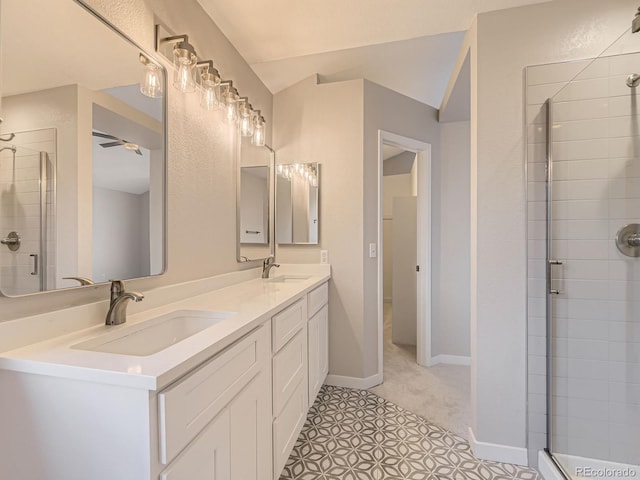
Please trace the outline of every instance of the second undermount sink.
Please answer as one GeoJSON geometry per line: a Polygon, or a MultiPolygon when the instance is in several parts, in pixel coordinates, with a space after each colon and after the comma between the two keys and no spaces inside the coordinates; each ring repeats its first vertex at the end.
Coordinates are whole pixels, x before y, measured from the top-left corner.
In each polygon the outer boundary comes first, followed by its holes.
{"type": "Polygon", "coordinates": [[[309,275],[279,275],[271,278],[267,279],[268,282],[283,283],[293,283],[302,281],[307,280],[312,277],[309,275]]]}
{"type": "Polygon", "coordinates": [[[71,348],[75,349],[135,356],[145,356],[152,355],[219,323],[235,314],[235,312],[219,312],[192,310],[179,310],[106,334],[90,340],[73,345],[71,348]]]}

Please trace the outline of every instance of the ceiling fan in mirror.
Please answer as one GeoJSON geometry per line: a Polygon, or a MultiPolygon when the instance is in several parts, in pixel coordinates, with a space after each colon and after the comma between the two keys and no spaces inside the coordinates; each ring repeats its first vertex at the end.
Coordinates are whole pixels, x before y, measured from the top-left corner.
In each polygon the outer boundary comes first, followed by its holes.
{"type": "Polygon", "coordinates": [[[139,155],[143,155],[138,144],[116,137],[112,135],[94,131],[91,133],[96,137],[112,140],[111,142],[100,143],[100,146],[104,148],[109,148],[119,146],[123,146],[125,149],[133,151],[139,155]]]}

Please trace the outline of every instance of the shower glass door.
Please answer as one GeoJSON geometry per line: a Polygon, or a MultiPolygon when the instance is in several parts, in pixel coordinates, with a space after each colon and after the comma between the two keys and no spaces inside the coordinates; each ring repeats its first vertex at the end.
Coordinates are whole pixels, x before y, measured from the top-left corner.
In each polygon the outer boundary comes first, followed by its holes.
{"type": "Polygon", "coordinates": [[[640,46],[640,35],[633,37],[625,36],[602,56],[594,60],[548,102],[547,265],[547,415],[548,449],[568,478],[640,478],[640,255],[640,123],[638,104],[640,89],[627,85],[627,76],[640,72],[640,53],[623,53],[632,42],[640,46]]]}
{"type": "MultiPolygon", "coordinates": [[[[22,295],[46,290],[48,266],[47,258],[50,251],[47,239],[52,227],[50,223],[50,206],[52,202],[52,185],[49,181],[49,154],[10,141],[0,146],[0,243],[0,291],[10,295],[22,295]]],[[[20,141],[26,134],[17,134],[13,140],[20,141]]]]}

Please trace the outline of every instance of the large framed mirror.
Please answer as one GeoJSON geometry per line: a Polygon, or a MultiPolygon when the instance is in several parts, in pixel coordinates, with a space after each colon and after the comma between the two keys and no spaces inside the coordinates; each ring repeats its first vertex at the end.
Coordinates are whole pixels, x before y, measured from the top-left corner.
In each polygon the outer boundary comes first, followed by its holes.
{"type": "Polygon", "coordinates": [[[237,158],[237,262],[248,262],[261,260],[274,255],[273,220],[274,216],[273,187],[274,182],[273,177],[274,151],[269,147],[252,145],[250,137],[241,137],[239,151],[237,158]]]}
{"type": "Polygon", "coordinates": [[[0,7],[1,87],[0,162],[0,290],[2,295],[15,296],[104,282],[114,278],[127,279],[162,274],[165,267],[166,103],[163,95],[166,85],[164,68],[148,54],[78,0],[2,0],[0,7]]]}
{"type": "Polygon", "coordinates": [[[319,241],[319,203],[320,165],[316,163],[297,163],[295,164],[281,164],[276,167],[276,235],[278,244],[307,244],[316,245],[319,241]]]}

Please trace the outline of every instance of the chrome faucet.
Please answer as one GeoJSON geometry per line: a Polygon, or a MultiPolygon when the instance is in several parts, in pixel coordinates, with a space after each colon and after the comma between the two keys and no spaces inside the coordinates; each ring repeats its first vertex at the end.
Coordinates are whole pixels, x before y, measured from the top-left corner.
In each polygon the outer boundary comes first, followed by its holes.
{"type": "Polygon", "coordinates": [[[129,300],[133,300],[136,302],[142,301],[144,297],[141,293],[135,292],[125,292],[123,280],[111,280],[111,286],[110,305],[105,322],[106,325],[118,325],[126,322],[126,308],[129,300]]]}
{"type": "Polygon", "coordinates": [[[264,279],[268,279],[271,269],[274,267],[278,268],[280,265],[275,263],[275,259],[272,255],[271,257],[268,257],[263,260],[263,265],[262,278],[264,279]]]}

